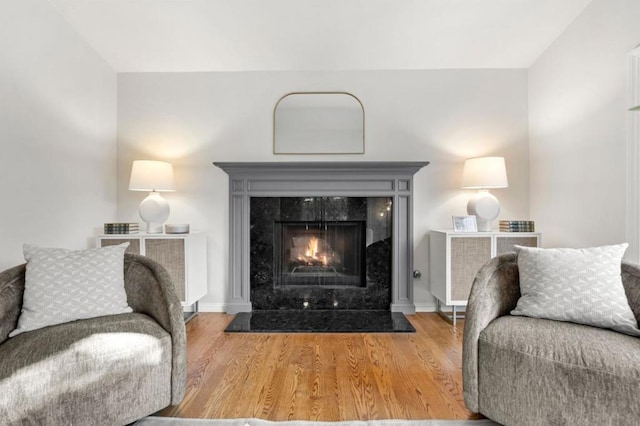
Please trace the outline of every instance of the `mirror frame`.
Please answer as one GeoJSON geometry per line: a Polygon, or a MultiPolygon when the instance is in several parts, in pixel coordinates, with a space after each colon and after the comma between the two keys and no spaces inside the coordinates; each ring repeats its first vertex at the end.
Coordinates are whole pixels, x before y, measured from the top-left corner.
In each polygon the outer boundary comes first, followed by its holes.
{"type": "Polygon", "coordinates": [[[272,133],[273,139],[273,155],[342,155],[365,154],[365,111],[362,103],[359,98],[349,92],[339,91],[314,91],[312,92],[289,92],[282,96],[276,103],[273,110],[273,135],[272,133]],[[277,152],[276,129],[276,115],[278,107],[283,100],[288,97],[294,95],[330,95],[346,95],[351,97],[357,101],[360,106],[362,114],[362,139],[361,150],[352,152],[320,152],[302,149],[297,152],[277,152]]]}

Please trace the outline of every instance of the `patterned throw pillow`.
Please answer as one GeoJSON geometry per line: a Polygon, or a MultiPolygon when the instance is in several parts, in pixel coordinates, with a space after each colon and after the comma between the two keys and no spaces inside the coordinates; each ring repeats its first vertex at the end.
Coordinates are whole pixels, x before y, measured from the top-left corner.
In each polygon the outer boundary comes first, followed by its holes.
{"type": "Polygon", "coordinates": [[[621,261],[628,244],[615,245],[583,249],[545,249],[516,246],[520,281],[521,297],[511,314],[578,323],[603,328],[611,329],[634,336],[640,336],[637,322],[629,305],[621,279],[621,261]]]}
{"type": "Polygon", "coordinates": [[[76,251],[54,248],[42,248],[28,244],[24,244],[24,256],[27,261],[22,311],[18,321],[18,327],[8,335],[12,337],[23,332],[71,321],[107,315],[133,312],[127,303],[127,298],[124,286],[124,253],[129,243],[119,245],[76,251]]]}

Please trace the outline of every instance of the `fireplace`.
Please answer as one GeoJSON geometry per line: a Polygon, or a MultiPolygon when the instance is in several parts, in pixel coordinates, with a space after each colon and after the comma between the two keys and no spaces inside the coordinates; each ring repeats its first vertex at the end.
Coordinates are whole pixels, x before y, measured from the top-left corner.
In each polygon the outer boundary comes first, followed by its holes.
{"type": "Polygon", "coordinates": [[[213,163],[229,174],[229,287],[226,306],[227,313],[275,310],[340,310],[369,309],[408,313],[416,312],[413,302],[413,278],[412,197],[413,175],[428,162],[281,162],[277,163],[213,163]]]}
{"type": "Polygon", "coordinates": [[[250,296],[253,310],[314,309],[352,309],[389,310],[391,301],[391,267],[392,261],[389,241],[393,225],[391,197],[362,197],[325,196],[321,197],[250,197],[250,296]]]}

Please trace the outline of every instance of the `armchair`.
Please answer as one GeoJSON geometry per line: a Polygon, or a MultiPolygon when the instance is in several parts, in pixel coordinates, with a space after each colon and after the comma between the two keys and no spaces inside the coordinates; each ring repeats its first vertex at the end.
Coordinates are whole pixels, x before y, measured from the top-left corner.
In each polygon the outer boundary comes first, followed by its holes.
{"type": "Polygon", "coordinates": [[[2,425],[29,424],[48,425],[71,424],[94,425],[120,425],[127,424],[182,400],[185,392],[186,376],[186,336],[182,309],[169,276],[163,267],[150,259],[135,254],[124,254],[124,277],[128,303],[134,312],[74,321],[25,332],[8,339],[8,333],[16,327],[21,310],[25,281],[25,265],[20,265],[0,273],[0,417],[2,425]]]}
{"type": "MultiPolygon", "coordinates": [[[[640,388],[640,339],[613,331],[573,323],[509,315],[520,297],[518,265],[516,255],[512,253],[499,256],[488,262],[478,273],[473,284],[467,308],[464,330],[463,355],[463,383],[465,403],[471,411],[478,412],[495,421],[507,425],[637,425],[640,418],[640,400],[637,393],[640,388]]],[[[622,280],[629,303],[636,319],[640,318],[640,266],[622,261],[622,280]]]]}

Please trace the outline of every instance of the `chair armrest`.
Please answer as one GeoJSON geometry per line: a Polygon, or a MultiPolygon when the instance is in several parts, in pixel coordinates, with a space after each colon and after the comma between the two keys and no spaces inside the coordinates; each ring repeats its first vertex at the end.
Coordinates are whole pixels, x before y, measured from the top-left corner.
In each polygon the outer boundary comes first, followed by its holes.
{"type": "Polygon", "coordinates": [[[467,406],[473,412],[479,412],[478,397],[478,341],[480,333],[490,322],[499,317],[506,315],[515,307],[520,296],[519,277],[516,253],[510,253],[493,258],[480,269],[475,278],[471,289],[465,315],[463,347],[463,383],[464,399],[467,406]]]}
{"type": "Polygon", "coordinates": [[[21,311],[25,284],[25,279],[26,263],[3,271],[0,275],[0,343],[6,341],[10,332],[16,328],[21,311]]]}
{"type": "Polygon", "coordinates": [[[635,263],[624,260],[623,259],[621,267],[621,276],[628,302],[640,327],[640,264],[635,263]]]}
{"type": "Polygon", "coordinates": [[[124,261],[124,277],[128,303],[134,312],[146,314],[156,321],[171,335],[172,343],[172,350],[171,405],[178,404],[184,397],[186,386],[186,333],[182,306],[178,298],[171,278],[166,270],[158,263],[144,256],[126,253],[124,261]]]}

